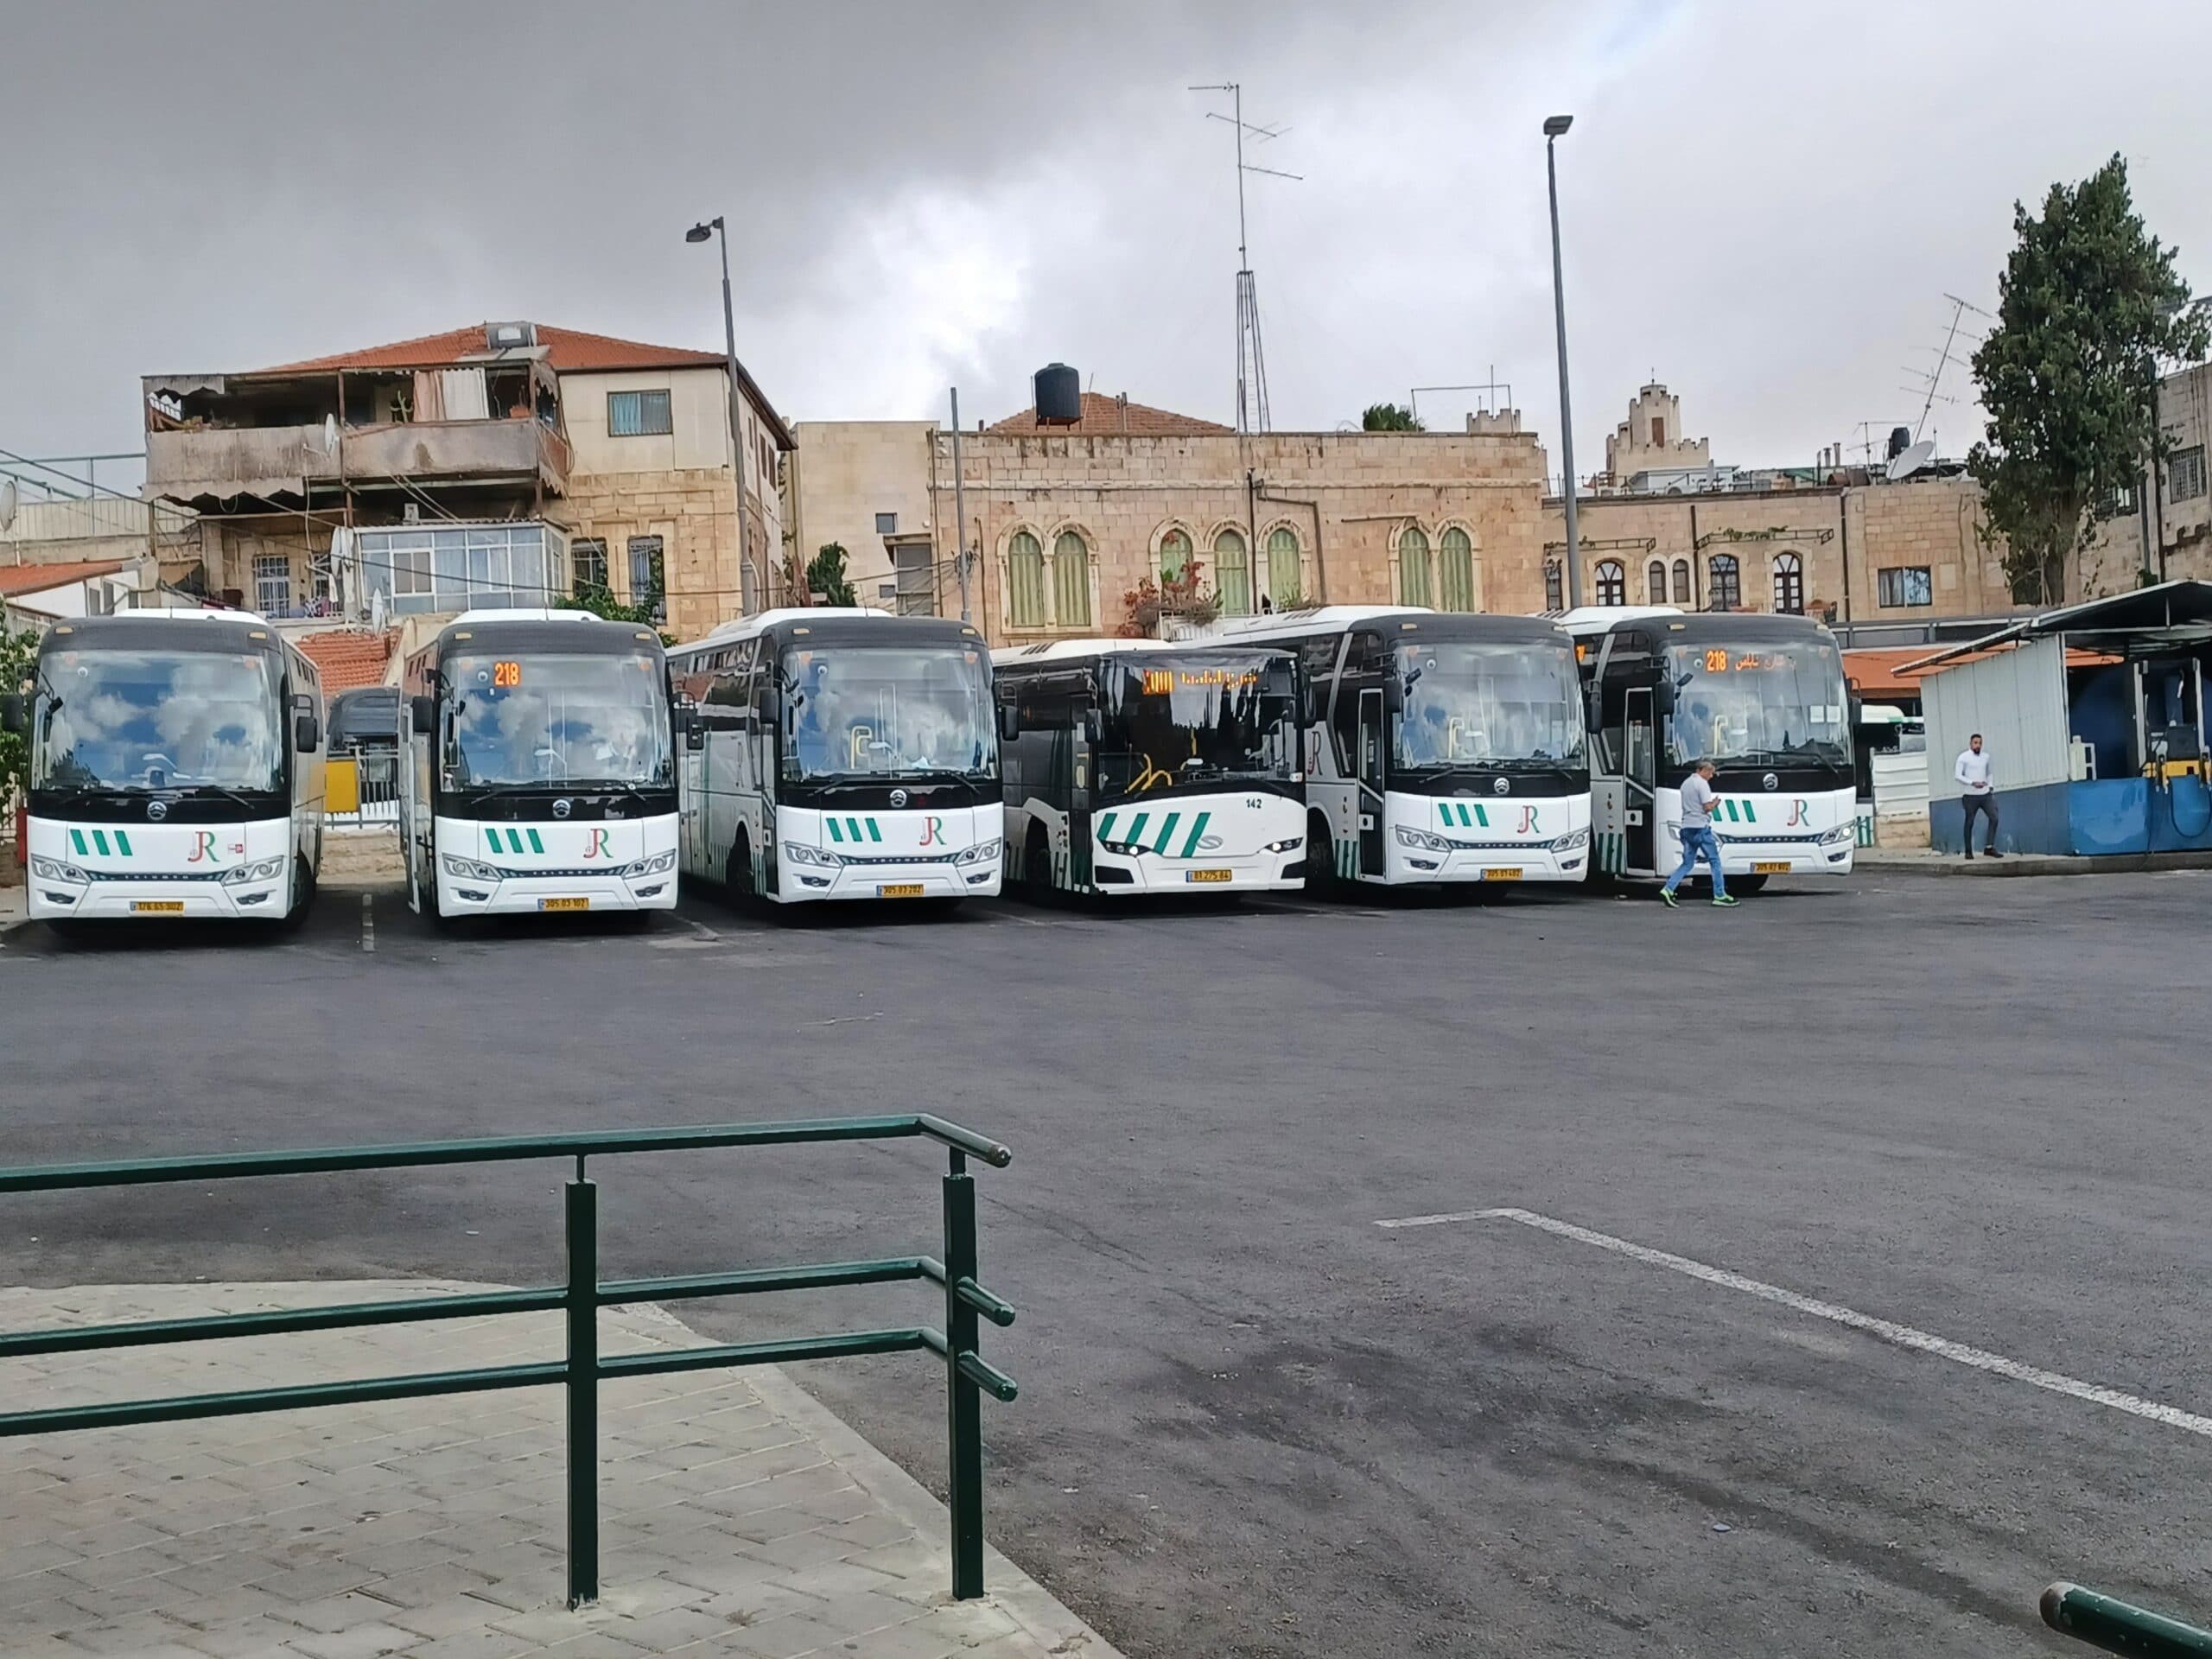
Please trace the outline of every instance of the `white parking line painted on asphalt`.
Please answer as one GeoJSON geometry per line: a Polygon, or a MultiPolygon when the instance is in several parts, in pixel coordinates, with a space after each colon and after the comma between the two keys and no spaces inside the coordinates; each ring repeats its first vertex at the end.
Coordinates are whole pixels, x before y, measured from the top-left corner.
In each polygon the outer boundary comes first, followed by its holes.
{"type": "Polygon", "coordinates": [[[2069,1376],[1908,1326],[1802,1294],[1767,1282],[1532,1211],[1507,1207],[1378,1221],[1377,1227],[1400,1229],[1472,1221],[1501,1220],[1535,1229],[1784,1306],[1796,1312],[1862,1332],[1893,1344],[2211,1439],[2212,1418],[2069,1376]]]}
{"type": "Polygon", "coordinates": [[[374,953],[375,948],[372,909],[372,895],[364,892],[361,900],[362,912],[361,921],[361,949],[364,953],[374,953]]]}

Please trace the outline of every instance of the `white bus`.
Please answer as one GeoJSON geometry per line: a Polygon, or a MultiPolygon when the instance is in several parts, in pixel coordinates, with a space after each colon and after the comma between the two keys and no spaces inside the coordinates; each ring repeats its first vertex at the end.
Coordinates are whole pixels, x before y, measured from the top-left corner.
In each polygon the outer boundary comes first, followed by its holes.
{"type": "Polygon", "coordinates": [[[466,612],[405,663],[403,744],[399,766],[400,818],[411,907],[435,919],[511,912],[672,909],[677,897],[677,779],[667,664],[658,633],[637,624],[608,622],[579,611],[516,609],[466,612]]]}
{"type": "Polygon", "coordinates": [[[8,727],[29,734],[29,912],[65,931],[95,918],[219,918],[276,922],[303,918],[315,890],[322,842],[324,794],[323,704],[315,666],[257,614],[163,609],[56,622],[40,642],[32,694],[0,698],[8,727]]]}
{"type": "Polygon", "coordinates": [[[1591,804],[1584,713],[1569,638],[1547,619],[1383,607],[1330,606],[1224,622],[1219,638],[1294,649],[1303,668],[1309,885],[1319,889],[1332,881],[1404,884],[1584,880],[1588,872],[1591,804]]]}
{"type": "Polygon", "coordinates": [[[1687,613],[1669,609],[1606,607],[1567,613],[1592,706],[1594,804],[1598,869],[1617,876],[1666,876],[1679,864],[1680,785],[1701,759],[1715,764],[1713,828],[1731,892],[1757,893],[1773,874],[1847,874],[1853,867],[1857,815],[1851,713],[1840,650],[1826,627],[1802,617],[1756,613],[1687,613]]]}
{"type": "Polygon", "coordinates": [[[1303,779],[1297,760],[1297,671],[1290,653],[1246,645],[1090,639],[999,652],[995,665],[1006,767],[1005,832],[1015,872],[1029,887],[1121,897],[1157,892],[1284,890],[1301,887],[1306,869],[1303,779]]]}
{"type": "Polygon", "coordinates": [[[989,658],[982,633],[967,623],[853,607],[777,609],[727,625],[670,653],[677,694],[697,734],[685,754],[681,847],[686,875],[722,883],[736,896],[776,900],[929,899],[950,904],[999,892],[1001,864],[999,751],[992,715],[989,658]]]}

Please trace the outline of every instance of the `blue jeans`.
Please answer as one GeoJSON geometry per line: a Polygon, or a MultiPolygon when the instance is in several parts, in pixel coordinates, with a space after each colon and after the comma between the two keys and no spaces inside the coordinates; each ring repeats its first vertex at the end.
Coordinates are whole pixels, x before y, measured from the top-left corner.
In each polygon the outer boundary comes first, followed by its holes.
{"type": "Polygon", "coordinates": [[[1664,890],[1671,894],[1693,872],[1701,852],[1711,869],[1713,887],[1715,897],[1726,895],[1726,887],[1717,840],[1709,826],[1681,828],[1680,833],[1682,852],[1681,864],[1665,883],[1664,890]]]}

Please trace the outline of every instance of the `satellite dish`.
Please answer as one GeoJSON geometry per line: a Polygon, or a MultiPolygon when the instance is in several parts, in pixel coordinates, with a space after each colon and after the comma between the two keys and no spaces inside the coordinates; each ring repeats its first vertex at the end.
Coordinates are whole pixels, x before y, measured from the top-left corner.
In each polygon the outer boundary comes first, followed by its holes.
{"type": "Polygon", "coordinates": [[[340,443],[340,429],[338,421],[334,414],[326,416],[321,435],[323,452],[327,454],[334,454],[338,450],[340,443]]]}
{"type": "Polygon", "coordinates": [[[18,499],[17,486],[12,478],[0,485],[0,531],[5,531],[11,526],[16,516],[18,499]]]}
{"type": "Polygon", "coordinates": [[[1925,440],[1912,444],[1894,456],[1888,464],[1886,476],[1890,481],[1898,481],[1925,467],[1934,457],[1936,445],[1933,440],[1925,440]]]}

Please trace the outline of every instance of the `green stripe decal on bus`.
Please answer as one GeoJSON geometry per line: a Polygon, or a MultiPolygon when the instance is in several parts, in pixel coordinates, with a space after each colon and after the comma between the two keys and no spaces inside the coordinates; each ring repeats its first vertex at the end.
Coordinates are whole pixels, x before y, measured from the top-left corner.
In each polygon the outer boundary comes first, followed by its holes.
{"type": "Polygon", "coordinates": [[[871,817],[865,820],[869,839],[872,842],[880,842],[881,839],[876,819],[871,817]]]}
{"type": "Polygon", "coordinates": [[[1097,839],[1103,842],[1111,840],[1112,830],[1117,814],[1112,812],[1104,814],[1098,826],[1096,833],[1097,839]]]}
{"type": "Polygon", "coordinates": [[[1139,812],[1132,822],[1126,840],[1128,844],[1141,844],[1145,826],[1149,816],[1147,812],[1139,812]]]}
{"type": "Polygon", "coordinates": [[[844,838],[836,819],[833,816],[825,820],[833,842],[842,843],[844,838]]]}
{"type": "Polygon", "coordinates": [[[1180,855],[1186,860],[1195,856],[1205,826],[1210,818],[1210,812],[1200,812],[1192,828],[1180,855]]]}
{"type": "Polygon", "coordinates": [[[1180,816],[1178,812],[1169,812],[1166,816],[1157,840],[1152,849],[1155,854],[1165,855],[1180,816]]]}
{"type": "Polygon", "coordinates": [[[76,853],[81,856],[86,855],[89,850],[82,831],[73,828],[69,833],[76,853]]]}
{"type": "Polygon", "coordinates": [[[1456,825],[1462,828],[1489,827],[1486,806],[1481,803],[1445,802],[1440,804],[1440,811],[1445,828],[1454,827],[1455,822],[1453,815],[1456,808],[1457,814],[1456,825]]]}
{"type": "Polygon", "coordinates": [[[110,849],[105,831],[96,829],[93,832],[93,838],[99,854],[104,856],[109,855],[110,849]]]}
{"type": "Polygon", "coordinates": [[[127,833],[118,829],[116,832],[116,840],[122,855],[127,858],[133,855],[127,833]]]}
{"type": "Polygon", "coordinates": [[[532,853],[543,854],[544,850],[539,833],[534,827],[527,830],[528,837],[532,853]]]}

